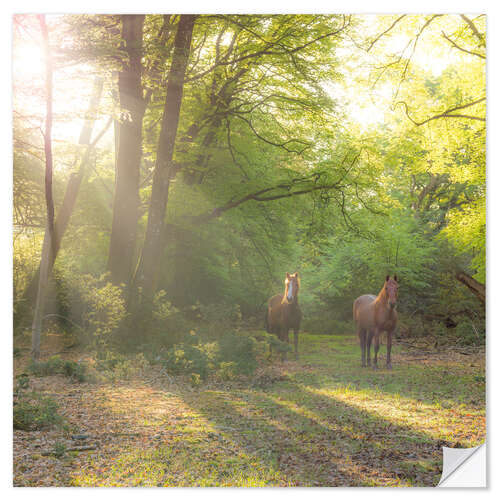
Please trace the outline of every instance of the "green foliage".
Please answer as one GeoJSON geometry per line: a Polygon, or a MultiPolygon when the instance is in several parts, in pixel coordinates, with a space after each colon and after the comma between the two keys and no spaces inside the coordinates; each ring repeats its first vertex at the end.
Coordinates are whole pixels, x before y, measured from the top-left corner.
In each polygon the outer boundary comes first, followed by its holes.
{"type": "Polygon", "coordinates": [[[217,371],[217,375],[221,380],[225,381],[229,381],[233,380],[237,378],[237,365],[234,361],[226,362],[224,361],[219,364],[219,367],[217,371]]]}
{"type": "Polygon", "coordinates": [[[246,375],[253,373],[257,366],[257,342],[252,336],[239,333],[228,332],[218,341],[219,347],[218,359],[223,362],[227,362],[234,363],[234,369],[239,373],[246,375]]]}
{"type": "Polygon", "coordinates": [[[67,448],[65,444],[61,442],[56,442],[53,449],[53,453],[56,458],[61,458],[66,454],[67,450],[67,448]]]}
{"type": "Polygon", "coordinates": [[[166,370],[170,373],[177,375],[193,375],[204,381],[211,374],[215,374],[224,380],[231,380],[240,375],[251,375],[258,366],[259,342],[251,335],[238,332],[225,332],[218,341],[214,342],[193,344],[195,338],[189,343],[180,343],[169,349],[162,360],[166,370]]]}
{"type": "Polygon", "coordinates": [[[149,301],[145,298],[136,301],[129,305],[129,316],[119,337],[121,341],[119,348],[126,349],[141,347],[144,351],[153,353],[162,347],[167,347],[181,341],[190,329],[190,325],[186,318],[168,299],[164,290],[160,290],[155,295],[153,299],[149,301]]]}
{"type": "Polygon", "coordinates": [[[16,383],[15,392],[18,393],[25,389],[29,388],[29,375],[25,373],[22,373],[16,377],[16,383]]]}
{"type": "Polygon", "coordinates": [[[79,382],[83,382],[87,380],[87,367],[85,363],[68,360],[64,360],[59,356],[52,356],[46,361],[31,361],[28,367],[29,370],[33,375],[41,377],[51,375],[62,374],[79,382]]]}
{"type": "Polygon", "coordinates": [[[82,340],[96,346],[105,346],[115,340],[127,316],[124,297],[122,288],[111,284],[108,280],[108,275],[104,274],[97,278],[89,274],[79,275],[70,269],[60,268],[56,271],[57,304],[63,317],[68,318],[70,322],[69,328],[76,327],[74,334],[82,340]]]}
{"type": "Polygon", "coordinates": [[[115,382],[119,380],[127,380],[132,378],[143,372],[149,367],[149,363],[143,354],[139,353],[133,356],[127,356],[116,351],[102,350],[97,352],[96,357],[96,363],[95,367],[98,373],[98,377],[106,381],[115,382]]]}
{"type": "Polygon", "coordinates": [[[461,321],[460,321],[456,328],[456,335],[459,342],[463,345],[481,345],[485,343],[485,331],[484,324],[481,325],[481,322],[473,321],[472,322],[469,318],[465,318],[461,321]]]}
{"type": "Polygon", "coordinates": [[[14,429],[24,430],[28,431],[39,430],[48,427],[61,424],[63,419],[57,412],[58,405],[52,398],[34,392],[23,394],[14,406],[13,413],[13,419],[14,429]]]}
{"type": "MultiPolygon", "coordinates": [[[[300,301],[304,313],[303,328],[317,332],[334,333],[351,331],[352,300],[363,293],[378,293],[387,273],[400,276],[399,312],[409,320],[408,331],[426,333],[419,317],[426,312],[453,317],[463,310],[484,318],[484,310],[454,278],[458,268],[485,282],[485,147],[485,18],[479,15],[472,20],[476,33],[462,16],[407,15],[399,19],[394,16],[296,15],[256,15],[199,16],[196,20],[176,139],[174,162],[180,167],[169,187],[165,249],[158,262],[158,294],[151,300],[125,301],[125,289],[110,284],[106,274],[114,190],[115,166],[112,140],[104,137],[91,154],[89,167],[56,262],[54,291],[46,310],[59,316],[62,328],[99,349],[143,350],[151,360],[161,349],[218,341],[247,322],[261,321],[267,299],[283,290],[284,273],[299,270],[302,278],[300,301]],[[464,116],[440,117],[441,112],[458,107],[464,116]]],[[[38,148],[41,140],[24,117],[40,107],[30,100],[23,81],[13,98],[28,110],[15,116],[14,183],[14,313],[30,307],[21,299],[38,266],[44,227],[43,166],[38,148]]],[[[78,80],[85,87],[95,73],[105,77],[105,89],[112,92],[112,71],[118,71],[127,56],[120,41],[120,16],[79,15],[60,17],[53,23],[54,51],[71,67],[86,64],[78,80]]],[[[145,108],[139,197],[144,208],[150,200],[165,91],[164,77],[157,69],[171,67],[174,38],[178,16],[145,15],[142,83],[152,99],[145,108]]],[[[82,155],[81,145],[55,142],[54,194],[57,214],[65,187],[82,155]]],[[[136,247],[139,255],[149,213],[141,210],[136,247]]]]}
{"type": "Polygon", "coordinates": [[[167,371],[173,374],[183,374],[196,375],[204,380],[208,375],[210,367],[213,363],[213,359],[206,351],[203,346],[199,345],[179,344],[167,350],[164,360],[164,364],[167,371]]]}

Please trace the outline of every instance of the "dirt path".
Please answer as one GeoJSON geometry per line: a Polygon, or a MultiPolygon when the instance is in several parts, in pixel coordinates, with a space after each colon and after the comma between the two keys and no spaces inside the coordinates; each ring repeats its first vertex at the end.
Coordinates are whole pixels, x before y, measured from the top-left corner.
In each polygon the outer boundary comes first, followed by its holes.
{"type": "Polygon", "coordinates": [[[183,381],[169,377],[157,367],[147,369],[139,378],[115,383],[77,384],[59,376],[30,379],[31,388],[55,398],[66,421],[65,427],[44,431],[14,431],[14,484],[18,486],[262,486],[433,485],[438,482],[441,470],[441,446],[473,446],[483,441],[485,433],[484,384],[484,353],[465,355],[455,352],[429,354],[422,360],[412,352],[396,348],[393,372],[361,370],[358,365],[358,348],[350,337],[302,335],[302,360],[264,367],[250,380],[224,384],[211,382],[196,388],[183,381]],[[56,448],[91,446],[93,450],[66,452],[60,458],[49,454],[56,448]]]}

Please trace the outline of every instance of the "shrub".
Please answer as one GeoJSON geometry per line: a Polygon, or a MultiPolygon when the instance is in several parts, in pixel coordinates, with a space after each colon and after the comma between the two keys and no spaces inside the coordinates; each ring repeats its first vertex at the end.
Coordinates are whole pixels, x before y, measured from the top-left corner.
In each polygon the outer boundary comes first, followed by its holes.
{"type": "Polygon", "coordinates": [[[213,358],[213,345],[208,348],[201,345],[192,345],[183,343],[175,346],[167,351],[164,362],[166,370],[173,374],[197,374],[202,380],[206,379],[210,368],[213,368],[212,362],[213,358]]]}
{"type": "Polygon", "coordinates": [[[52,356],[46,361],[31,362],[28,367],[29,371],[36,376],[44,376],[62,374],[77,381],[82,382],[86,380],[87,366],[84,364],[73,361],[61,359],[59,356],[52,356]]]}
{"type": "Polygon", "coordinates": [[[65,454],[67,450],[67,448],[65,444],[61,442],[56,442],[54,445],[53,452],[54,456],[58,458],[62,458],[65,454]]]}
{"type": "Polygon", "coordinates": [[[234,380],[237,376],[237,366],[235,362],[221,362],[217,371],[217,376],[221,379],[225,381],[234,380]]]}
{"type": "Polygon", "coordinates": [[[119,353],[111,351],[103,351],[98,353],[97,357],[96,368],[104,379],[109,381],[113,381],[131,378],[147,368],[149,364],[144,355],[141,352],[131,358],[119,353]]]}
{"type": "Polygon", "coordinates": [[[65,361],[62,367],[62,373],[67,376],[80,382],[84,382],[87,378],[86,371],[87,373],[87,369],[86,365],[72,361],[65,361]]]}
{"type": "Polygon", "coordinates": [[[477,325],[468,318],[464,318],[463,320],[459,322],[455,330],[457,337],[458,342],[462,345],[472,345],[483,344],[485,339],[484,333],[484,329],[480,327],[483,325],[477,325]]]}
{"type": "Polygon", "coordinates": [[[28,388],[29,384],[29,375],[25,373],[22,373],[16,377],[16,382],[17,382],[15,390],[17,393],[22,391],[23,390],[28,388]]]}
{"type": "Polygon", "coordinates": [[[14,429],[25,430],[29,431],[33,430],[37,430],[62,423],[62,417],[57,413],[58,405],[52,398],[35,393],[30,394],[25,394],[20,401],[15,404],[13,412],[13,419],[14,429]]]}
{"type": "Polygon", "coordinates": [[[240,333],[234,333],[230,332],[223,335],[219,342],[219,349],[218,360],[221,362],[230,362],[234,363],[234,369],[239,373],[247,375],[253,373],[257,366],[257,341],[251,336],[240,333]]]}
{"type": "Polygon", "coordinates": [[[55,270],[55,275],[57,299],[57,309],[61,316],[66,319],[65,329],[77,326],[79,331],[75,332],[82,341],[99,346],[107,345],[120,329],[127,315],[122,288],[111,284],[108,280],[108,275],[104,274],[97,278],[89,274],[81,275],[71,269],[55,270]]]}
{"type": "Polygon", "coordinates": [[[64,362],[60,356],[53,356],[45,361],[31,361],[28,368],[31,373],[36,376],[43,376],[54,375],[62,373],[63,366],[64,362]]]}
{"type": "Polygon", "coordinates": [[[157,292],[152,300],[148,300],[144,297],[132,305],[128,321],[126,322],[125,335],[124,337],[125,343],[122,347],[126,349],[140,347],[146,352],[153,354],[158,351],[159,347],[170,347],[180,342],[190,329],[190,326],[183,314],[169,302],[164,290],[157,292]]]}

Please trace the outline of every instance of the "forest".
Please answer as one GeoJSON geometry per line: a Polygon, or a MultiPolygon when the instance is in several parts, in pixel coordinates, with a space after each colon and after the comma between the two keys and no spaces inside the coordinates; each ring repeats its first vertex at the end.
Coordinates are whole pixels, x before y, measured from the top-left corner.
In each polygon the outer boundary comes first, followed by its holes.
{"type": "MultiPolygon", "coordinates": [[[[14,485],[111,486],[431,485],[440,479],[440,446],[476,446],[485,438],[484,382],[486,247],[486,16],[458,14],[338,15],[171,15],[30,15],[13,16],[13,191],[14,485]],[[352,302],[362,294],[378,294],[388,276],[398,276],[397,327],[393,336],[393,371],[362,368],[352,302]],[[297,356],[293,357],[293,341],[266,329],[269,298],[284,291],[293,272],[300,278],[300,327],[297,356]],[[51,447],[22,458],[39,437],[51,447]],[[321,454],[310,447],[330,436],[321,454]],[[188,459],[197,463],[186,472],[188,459]]],[[[383,334],[380,356],[384,357],[386,340],[383,334]]]]}

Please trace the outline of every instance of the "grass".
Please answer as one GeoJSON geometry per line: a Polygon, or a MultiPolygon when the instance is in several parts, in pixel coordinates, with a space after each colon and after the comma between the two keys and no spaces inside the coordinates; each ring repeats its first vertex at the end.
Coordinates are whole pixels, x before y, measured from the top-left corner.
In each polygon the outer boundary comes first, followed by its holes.
{"type": "MultiPolygon", "coordinates": [[[[49,484],[85,486],[429,486],[437,484],[441,473],[442,446],[470,447],[482,443],[485,435],[485,397],[484,354],[472,357],[453,353],[435,354],[416,360],[396,346],[392,371],[361,369],[359,348],[351,336],[301,335],[301,361],[278,362],[264,368],[251,380],[230,382],[205,382],[198,387],[153,373],[125,383],[90,386],[79,394],[78,405],[86,411],[86,421],[73,418],[73,424],[91,434],[99,444],[97,451],[66,457],[63,471],[49,484]],[[129,437],[110,438],[127,432],[129,437]]],[[[37,485],[37,478],[18,472],[15,483],[37,485]]]]}

